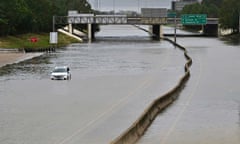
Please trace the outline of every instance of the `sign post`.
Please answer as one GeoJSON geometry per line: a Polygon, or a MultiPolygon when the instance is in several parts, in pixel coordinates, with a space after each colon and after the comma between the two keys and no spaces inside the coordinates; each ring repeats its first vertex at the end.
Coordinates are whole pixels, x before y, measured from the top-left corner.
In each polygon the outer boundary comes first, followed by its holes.
{"type": "Polygon", "coordinates": [[[171,12],[167,14],[168,17],[173,18],[174,18],[174,41],[176,44],[176,34],[177,26],[176,15],[177,17],[176,12],[171,12]]]}
{"type": "Polygon", "coordinates": [[[50,32],[50,38],[49,43],[53,46],[51,47],[50,47],[49,51],[55,51],[55,48],[58,43],[58,33],[56,32],[50,32]]]}
{"type": "Polygon", "coordinates": [[[239,14],[239,34],[240,32],[240,10],[238,14],[239,14]]]}
{"type": "Polygon", "coordinates": [[[57,44],[58,42],[58,33],[56,32],[50,32],[50,44],[57,44]]]}

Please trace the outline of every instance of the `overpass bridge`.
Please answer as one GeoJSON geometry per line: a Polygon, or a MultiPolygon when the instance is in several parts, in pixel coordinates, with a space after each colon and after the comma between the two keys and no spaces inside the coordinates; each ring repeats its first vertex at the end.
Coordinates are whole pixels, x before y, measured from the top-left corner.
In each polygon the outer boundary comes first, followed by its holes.
{"type": "MultiPolygon", "coordinates": [[[[148,25],[152,26],[152,32],[156,37],[160,37],[163,33],[162,29],[161,31],[161,26],[163,25],[174,24],[181,25],[181,18],[156,17],[129,17],[125,15],[104,15],[84,14],[79,14],[75,16],[54,16],[53,21],[53,28],[55,32],[55,25],[69,25],[68,29],[70,33],[73,33],[73,25],[79,24],[88,25],[88,38],[90,39],[94,38],[94,30],[91,30],[97,25],[148,25]]],[[[207,18],[207,24],[203,26],[204,30],[203,30],[205,34],[210,33],[216,35],[217,35],[218,31],[218,18],[207,18]]]]}

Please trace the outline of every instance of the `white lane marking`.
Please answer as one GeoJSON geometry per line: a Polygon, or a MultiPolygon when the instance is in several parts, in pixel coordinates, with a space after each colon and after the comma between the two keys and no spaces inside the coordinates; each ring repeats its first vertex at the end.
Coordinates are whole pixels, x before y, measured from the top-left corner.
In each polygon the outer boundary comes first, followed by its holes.
{"type": "Polygon", "coordinates": [[[200,61],[200,72],[198,76],[196,84],[194,88],[190,93],[187,99],[185,104],[178,114],[175,120],[169,129],[166,134],[160,142],[160,144],[166,144],[167,140],[172,132],[174,131],[178,123],[186,110],[188,106],[189,106],[194,95],[196,93],[197,87],[199,87],[201,77],[202,77],[202,64],[201,60],[202,62],[201,58],[199,61],[200,61]]]}
{"type": "MultiPolygon", "coordinates": [[[[113,105],[106,111],[98,115],[98,117],[96,119],[92,120],[89,122],[83,127],[82,127],[75,132],[71,135],[63,139],[59,142],[55,143],[58,144],[65,144],[70,141],[75,137],[78,135],[79,135],[89,127],[95,123],[106,115],[111,113],[121,105],[127,102],[128,99],[133,95],[138,92],[139,89],[143,89],[143,88],[148,86],[152,80],[152,77],[146,76],[146,77],[141,84],[132,91],[125,97],[121,99],[118,103],[116,103],[113,105]]],[[[168,50],[164,60],[160,66],[158,66],[163,68],[166,65],[169,60],[169,53],[168,50]]]]}
{"type": "Polygon", "coordinates": [[[92,120],[89,122],[83,127],[82,127],[75,132],[71,135],[65,138],[59,142],[55,144],[64,144],[69,141],[73,139],[73,138],[81,133],[85,130],[90,126],[97,122],[100,119],[106,115],[113,112],[116,109],[122,104],[127,102],[128,99],[133,95],[140,89],[141,89],[149,84],[150,84],[151,80],[152,79],[147,78],[142,82],[144,83],[142,83],[132,91],[131,92],[131,93],[127,95],[127,96],[123,98],[119,101],[113,105],[106,111],[100,114],[97,118],[92,120]]]}

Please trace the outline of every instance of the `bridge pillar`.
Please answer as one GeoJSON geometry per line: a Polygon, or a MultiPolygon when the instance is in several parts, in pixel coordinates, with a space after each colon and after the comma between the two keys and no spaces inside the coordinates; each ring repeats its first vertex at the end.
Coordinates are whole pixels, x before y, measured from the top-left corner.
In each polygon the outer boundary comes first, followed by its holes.
{"type": "Polygon", "coordinates": [[[163,36],[163,34],[162,25],[157,25],[159,24],[155,25],[152,25],[152,27],[153,39],[158,39],[163,36]]]}
{"type": "Polygon", "coordinates": [[[95,39],[95,33],[96,25],[94,24],[88,24],[87,28],[88,26],[88,38],[91,42],[92,39],[95,39]]]}
{"type": "Polygon", "coordinates": [[[218,36],[218,32],[219,32],[218,28],[218,24],[208,24],[203,27],[203,31],[204,35],[209,36],[218,36]]]}
{"type": "Polygon", "coordinates": [[[88,24],[88,39],[91,40],[92,40],[92,24],[88,24]]]}
{"type": "Polygon", "coordinates": [[[72,24],[69,24],[68,27],[69,33],[73,34],[73,28],[72,24]]]}

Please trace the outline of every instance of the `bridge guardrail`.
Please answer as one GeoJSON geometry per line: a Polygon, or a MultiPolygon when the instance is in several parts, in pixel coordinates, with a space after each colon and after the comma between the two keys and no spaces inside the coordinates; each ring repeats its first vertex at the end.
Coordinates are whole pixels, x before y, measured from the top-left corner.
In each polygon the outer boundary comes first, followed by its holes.
{"type": "Polygon", "coordinates": [[[168,18],[164,17],[128,17],[125,15],[98,15],[94,16],[55,16],[55,24],[141,24],[145,25],[158,24],[167,24],[168,22],[168,18]]]}
{"type": "MultiPolygon", "coordinates": [[[[159,17],[128,17],[125,15],[97,15],[93,16],[81,15],[79,16],[55,16],[55,24],[97,24],[141,24],[145,25],[158,24],[174,24],[175,22],[175,18],[159,17]]],[[[207,24],[218,24],[218,18],[207,18],[207,24]]],[[[181,18],[176,18],[176,22],[177,24],[181,24],[181,18]]]]}

